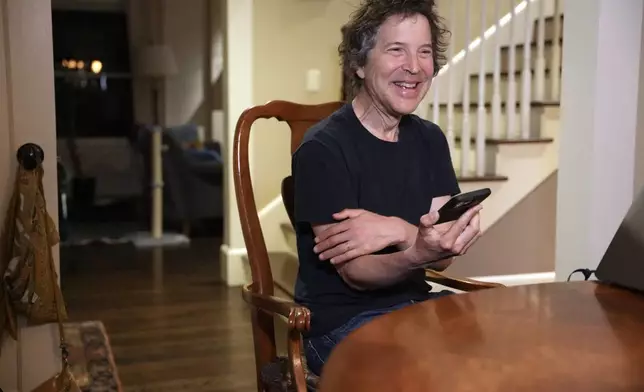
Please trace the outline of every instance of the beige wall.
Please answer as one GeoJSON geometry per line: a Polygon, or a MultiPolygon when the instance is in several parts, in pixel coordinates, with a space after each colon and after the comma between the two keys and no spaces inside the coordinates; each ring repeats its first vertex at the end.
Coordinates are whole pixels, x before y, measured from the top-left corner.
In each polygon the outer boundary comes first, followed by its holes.
{"type": "MultiPolygon", "coordinates": [[[[282,99],[302,103],[318,103],[340,99],[341,72],[336,48],[340,42],[340,29],[359,0],[302,1],[298,0],[254,0],[254,30],[253,91],[255,104],[262,104],[270,100],[282,99]],[[314,68],[321,72],[321,90],[317,92],[306,92],[306,71],[314,68]]],[[[281,180],[290,172],[290,135],[286,126],[277,125],[275,121],[263,121],[254,130],[253,174],[258,208],[262,208],[279,194],[281,180]]]]}
{"type": "MultiPolygon", "coordinates": [[[[53,69],[52,62],[53,55],[51,17],[51,5],[49,0],[0,0],[0,190],[0,217],[3,222],[12,189],[16,165],[15,152],[19,146],[27,142],[35,142],[45,150],[45,172],[44,185],[49,212],[57,223],[57,192],[55,163],[56,155],[53,69]]],[[[5,391],[31,390],[42,381],[55,373],[59,366],[54,325],[21,328],[21,342],[19,346],[11,340],[4,340],[0,357],[0,388],[5,391]],[[18,364],[19,352],[22,360],[18,364]]],[[[55,262],[58,267],[58,250],[55,249],[55,262]]]]}
{"type": "MultiPolygon", "coordinates": [[[[462,277],[519,274],[542,272],[550,272],[554,270],[555,252],[556,204],[557,174],[554,173],[516,205],[491,227],[484,234],[465,256],[459,257],[455,263],[446,271],[448,275],[462,277]]],[[[481,218],[485,220],[485,208],[481,218]]]]}

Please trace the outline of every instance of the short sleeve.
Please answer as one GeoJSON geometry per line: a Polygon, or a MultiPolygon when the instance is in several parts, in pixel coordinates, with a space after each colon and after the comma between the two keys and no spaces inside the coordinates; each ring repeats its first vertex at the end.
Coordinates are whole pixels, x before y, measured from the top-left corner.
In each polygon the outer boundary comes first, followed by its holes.
{"type": "Polygon", "coordinates": [[[447,195],[451,196],[461,193],[460,189],[455,171],[453,165],[449,145],[444,133],[438,126],[434,125],[435,129],[436,141],[435,145],[436,149],[434,156],[437,157],[436,168],[436,194],[443,196],[447,195]]]}
{"type": "Polygon", "coordinates": [[[292,167],[292,172],[294,180],[294,216],[297,223],[326,224],[335,222],[332,215],[346,208],[358,208],[357,196],[351,185],[350,175],[345,162],[340,153],[336,152],[317,141],[308,141],[299,147],[293,156],[292,167]]]}

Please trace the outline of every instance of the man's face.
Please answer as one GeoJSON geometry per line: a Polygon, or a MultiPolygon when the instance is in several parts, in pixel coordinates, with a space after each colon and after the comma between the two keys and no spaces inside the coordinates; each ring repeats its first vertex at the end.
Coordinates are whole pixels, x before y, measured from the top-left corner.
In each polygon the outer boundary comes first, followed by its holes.
{"type": "Polygon", "coordinates": [[[430,24],[424,16],[418,14],[404,18],[400,15],[394,15],[388,18],[381,26],[376,37],[375,47],[369,52],[365,66],[357,70],[357,75],[364,80],[364,86],[379,106],[390,114],[398,116],[411,113],[415,110],[430,88],[434,70],[432,54],[430,24]]]}

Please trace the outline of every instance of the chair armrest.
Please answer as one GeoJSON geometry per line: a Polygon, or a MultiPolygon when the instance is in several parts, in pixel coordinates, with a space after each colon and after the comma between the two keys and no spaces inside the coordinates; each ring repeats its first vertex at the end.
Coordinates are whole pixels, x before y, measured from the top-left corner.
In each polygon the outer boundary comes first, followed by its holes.
{"type": "Polygon", "coordinates": [[[453,278],[431,269],[425,269],[426,279],[432,282],[458,290],[465,291],[476,291],[486,289],[501,287],[505,287],[503,284],[490,282],[485,282],[464,278],[453,278]]]}
{"type": "Polygon", "coordinates": [[[261,294],[254,291],[252,283],[243,287],[242,292],[242,296],[245,302],[266,312],[280,315],[288,319],[288,329],[297,331],[301,333],[309,330],[311,315],[310,310],[304,306],[295,303],[291,301],[273,296],[261,294]]]}

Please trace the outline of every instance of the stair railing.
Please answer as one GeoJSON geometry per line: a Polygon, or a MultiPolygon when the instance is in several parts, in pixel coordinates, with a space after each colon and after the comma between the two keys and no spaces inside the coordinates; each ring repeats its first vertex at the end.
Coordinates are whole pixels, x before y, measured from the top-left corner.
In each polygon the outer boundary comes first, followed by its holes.
{"type": "MultiPolygon", "coordinates": [[[[555,17],[552,22],[553,32],[549,34],[551,54],[548,60],[546,54],[546,7],[549,3],[544,0],[452,0],[444,3],[450,9],[440,9],[445,14],[452,35],[448,53],[448,62],[434,80],[427,100],[431,101],[432,121],[443,127],[454,158],[454,162],[461,177],[481,177],[492,173],[487,173],[486,154],[488,139],[531,139],[535,134],[532,128],[533,102],[558,101],[560,93],[561,13],[561,0],[552,0],[555,17]],[[473,40],[470,36],[474,18],[480,18],[480,36],[473,40]],[[454,39],[462,34],[466,44],[464,49],[455,54],[454,39]],[[476,104],[472,105],[471,78],[478,76],[476,104]],[[477,108],[476,130],[471,128],[470,107],[477,108]],[[493,7],[494,22],[490,27],[486,19],[488,7],[493,7]],[[509,6],[510,12],[501,17],[501,8],[509,6]],[[522,57],[518,58],[518,46],[522,46],[522,57]],[[507,47],[507,56],[502,56],[502,47],[507,47]],[[467,10],[464,15],[457,15],[457,10],[467,10]],[[522,60],[521,68],[517,68],[517,60],[522,60]],[[492,84],[487,83],[490,73],[492,77],[492,84]],[[491,96],[491,102],[487,102],[487,96],[491,96]],[[545,83],[549,75],[549,85],[545,83]],[[503,79],[507,82],[503,89],[503,79]],[[476,158],[472,161],[473,152],[476,158]]],[[[417,114],[430,119],[430,103],[422,104],[417,114]]]]}

